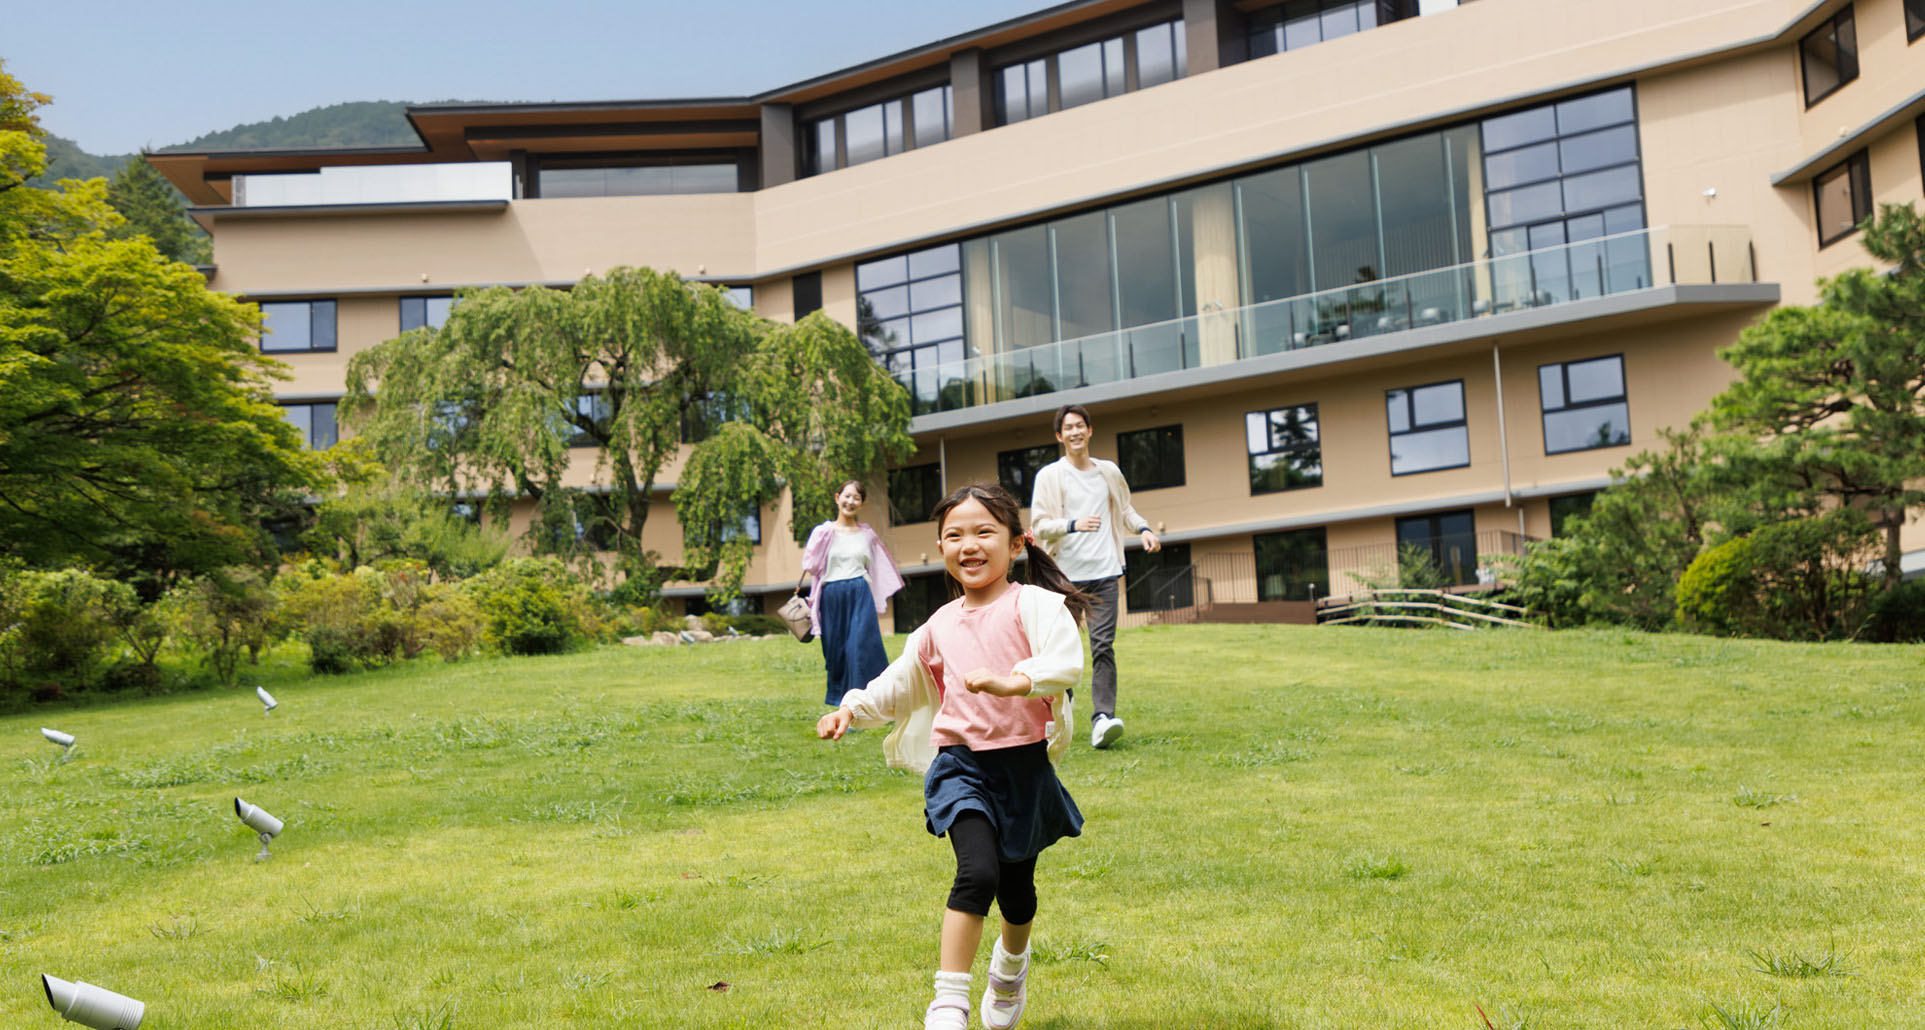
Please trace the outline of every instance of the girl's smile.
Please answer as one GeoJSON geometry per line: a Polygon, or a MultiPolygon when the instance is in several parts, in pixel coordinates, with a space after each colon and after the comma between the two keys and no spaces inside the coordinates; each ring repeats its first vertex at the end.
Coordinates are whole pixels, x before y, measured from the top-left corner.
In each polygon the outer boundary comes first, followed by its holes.
{"type": "Polygon", "coordinates": [[[1021,549],[1008,528],[974,498],[969,498],[950,510],[943,521],[939,542],[946,569],[963,587],[965,606],[978,607],[993,602],[1009,585],[1007,577],[1011,562],[1021,549]]]}

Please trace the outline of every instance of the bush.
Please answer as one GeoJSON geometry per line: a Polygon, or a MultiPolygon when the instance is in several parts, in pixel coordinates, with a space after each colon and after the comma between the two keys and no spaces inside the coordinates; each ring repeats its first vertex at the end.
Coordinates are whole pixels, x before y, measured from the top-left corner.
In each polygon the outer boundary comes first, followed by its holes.
{"type": "Polygon", "coordinates": [[[176,640],[196,648],[203,663],[222,685],[232,686],[243,653],[255,664],[262,650],[281,634],[280,599],[259,572],[249,568],[232,568],[179,585],[162,600],[163,618],[176,640]]]}
{"type": "Polygon", "coordinates": [[[483,638],[489,645],[510,654],[554,654],[569,651],[585,638],[582,614],[590,607],[584,587],[554,558],[521,558],[510,560],[464,583],[464,592],[474,601],[482,616],[483,638]]]}
{"type": "Polygon", "coordinates": [[[760,614],[749,614],[731,617],[731,624],[740,632],[752,636],[773,635],[789,635],[789,625],[775,616],[760,614]]]}
{"type": "Polygon", "coordinates": [[[1885,642],[1925,642],[1925,579],[1914,579],[1901,582],[1896,586],[1877,595],[1873,600],[1866,635],[1868,639],[1885,642]]]}
{"type": "Polygon", "coordinates": [[[437,584],[428,591],[414,614],[414,622],[419,639],[429,649],[433,650],[445,661],[457,661],[475,654],[482,641],[484,630],[484,616],[474,600],[461,591],[457,584],[437,584]]]}
{"type": "Polygon", "coordinates": [[[1687,627],[1713,633],[1801,640],[1836,639],[1853,635],[1867,622],[1874,581],[1863,571],[1875,548],[1876,534],[1859,511],[1840,508],[1821,516],[1789,520],[1762,526],[1752,533],[1709,548],[1688,566],[1676,589],[1678,618],[1687,627]]]}
{"type": "Polygon", "coordinates": [[[125,584],[100,578],[81,570],[27,571],[16,565],[0,571],[0,686],[13,702],[29,697],[52,698],[108,687],[109,647],[117,640],[119,622],[131,620],[140,607],[132,589],[125,584]]]}

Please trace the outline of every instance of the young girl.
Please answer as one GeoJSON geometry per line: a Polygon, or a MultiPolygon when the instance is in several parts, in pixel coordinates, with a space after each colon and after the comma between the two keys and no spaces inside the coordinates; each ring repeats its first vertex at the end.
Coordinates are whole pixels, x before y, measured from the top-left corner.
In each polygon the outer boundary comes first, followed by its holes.
{"type": "Polygon", "coordinates": [[[1053,762],[1064,749],[1073,720],[1064,691],[1081,679],[1082,648],[1076,620],[1089,605],[1042,550],[1028,547],[1015,500],[995,485],[969,485],[950,494],[934,510],[945,569],[963,591],[910,636],[902,655],[866,687],[850,691],[816,726],[819,737],[839,740],[850,727],[896,724],[883,743],[889,765],[925,773],[925,822],[932,835],[949,836],[958,864],[944,915],[935,996],[925,1015],[925,1030],[964,1030],[970,1013],[971,970],[991,900],[999,905],[1003,928],[993,951],[981,1013],[983,1026],[1003,1030],[1015,1026],[1025,1007],[1029,936],[1037,904],[1033,878],[1037,854],[1061,837],[1079,835],[1083,817],[1054,773],[1053,762]],[[1031,586],[1009,581],[1010,563],[1027,549],[1031,586]]]}

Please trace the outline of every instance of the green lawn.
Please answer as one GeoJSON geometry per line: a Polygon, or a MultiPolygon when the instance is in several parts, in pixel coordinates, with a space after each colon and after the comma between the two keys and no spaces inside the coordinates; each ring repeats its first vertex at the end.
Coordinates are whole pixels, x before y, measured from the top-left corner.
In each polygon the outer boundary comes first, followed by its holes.
{"type": "MultiPolygon", "coordinates": [[[[1030,1028],[1485,1028],[1530,1028],[1925,1027],[1925,821],[1925,648],[1757,643],[1611,632],[1484,632],[1205,626],[1126,630],[1118,640],[1127,735],[1108,753],[1077,743],[1060,770],[1089,820],[1084,835],[1043,855],[1030,1028]]],[[[313,680],[289,664],[255,671],[283,703],[265,718],[250,689],[0,717],[0,1027],[59,1027],[38,986],[41,972],[118,989],[148,1002],[147,1030],[201,1028],[916,1027],[927,1000],[951,853],[922,829],[919,781],[881,767],[878,732],[818,743],[819,651],[776,640],[409,668],[313,680]],[[267,862],[231,808],[237,793],[288,821],[267,862]],[[62,765],[41,724],[77,735],[77,755],[62,765]]]]}

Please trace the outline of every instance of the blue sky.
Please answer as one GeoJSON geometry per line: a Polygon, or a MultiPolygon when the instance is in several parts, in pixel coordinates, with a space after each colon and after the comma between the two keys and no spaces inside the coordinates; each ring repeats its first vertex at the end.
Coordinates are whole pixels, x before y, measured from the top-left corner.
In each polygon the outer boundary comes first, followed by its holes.
{"type": "Polygon", "coordinates": [[[733,3],[462,0],[337,0],[299,4],[276,0],[221,4],[172,4],[144,0],[53,1],[18,5],[7,16],[0,57],[26,88],[55,97],[41,115],[42,126],[98,155],[183,143],[202,134],[332,103],[359,100],[469,100],[532,101],[734,96],[758,93],[1054,5],[1048,0],[742,0],[733,3]]]}

